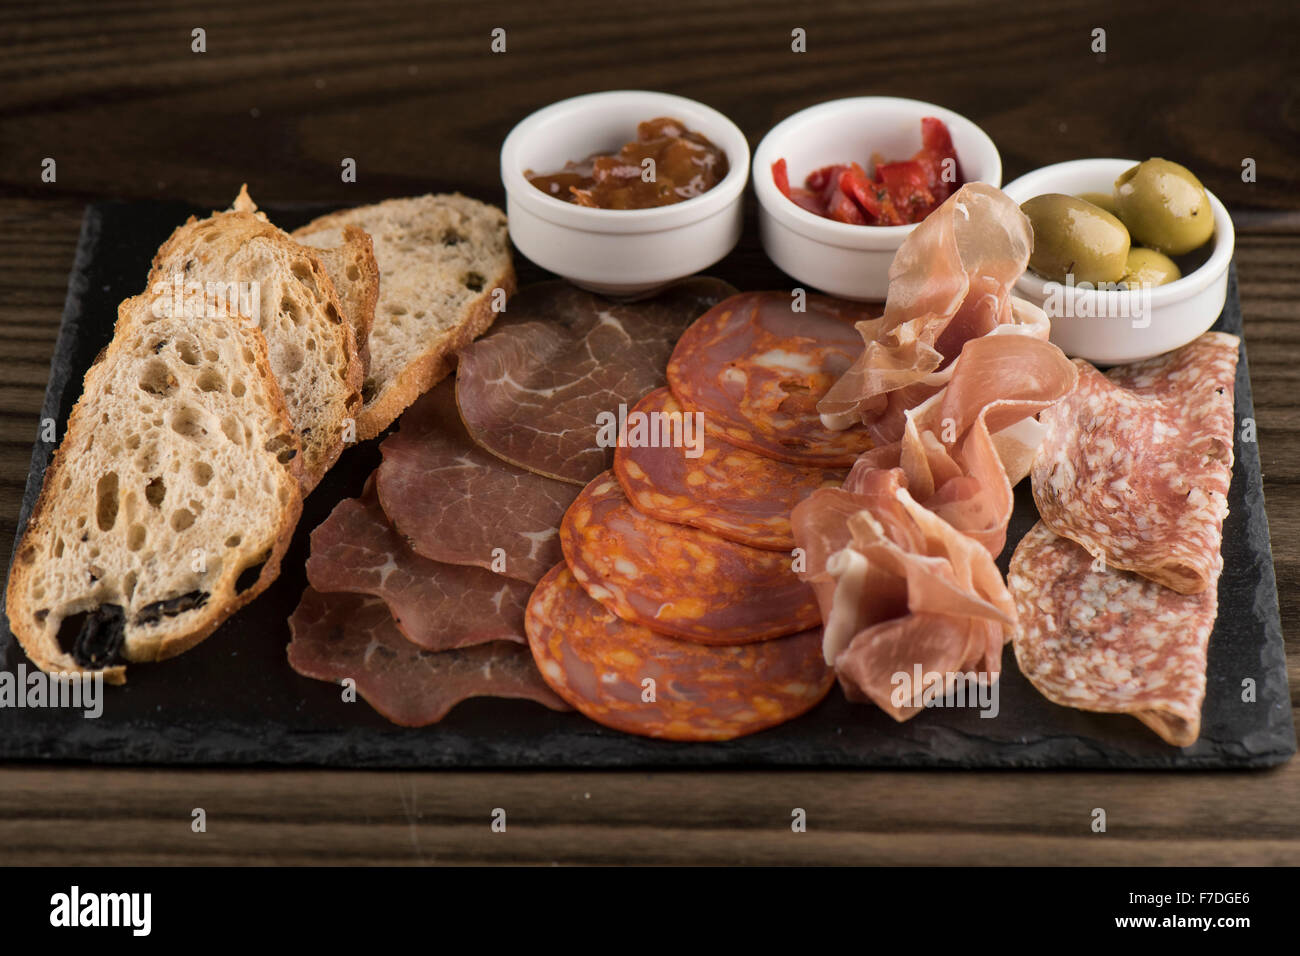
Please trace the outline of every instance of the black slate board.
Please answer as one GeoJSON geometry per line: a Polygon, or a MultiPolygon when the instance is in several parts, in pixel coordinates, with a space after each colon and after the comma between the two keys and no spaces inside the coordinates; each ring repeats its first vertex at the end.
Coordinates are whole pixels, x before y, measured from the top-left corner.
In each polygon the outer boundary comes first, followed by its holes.
{"type": "MultiPolygon", "coordinates": [[[[299,677],[286,664],[287,618],[304,587],[308,534],[342,497],[357,494],[379,457],[375,441],[350,449],[309,500],[279,581],[196,649],[163,664],[131,666],[126,687],[105,689],[104,716],[86,720],[78,712],[0,708],[0,758],[70,760],[102,763],[320,765],[355,767],[700,767],[712,766],[1221,768],[1270,766],[1284,761],[1296,750],[1257,445],[1239,441],[1224,538],[1219,620],[1210,643],[1208,688],[1200,741],[1188,749],[1169,747],[1132,717],[1089,714],[1052,705],[1019,676],[1010,647],[1005,651],[998,718],[982,719],[975,710],[933,710],[899,726],[875,707],[849,705],[837,690],[813,712],[781,727],[728,743],[683,744],[632,737],[603,728],[574,713],[558,714],[524,701],[472,700],[459,705],[439,726],[416,730],[394,727],[362,703],[343,703],[337,686],[299,677]],[[1248,677],[1257,683],[1257,701],[1241,702],[1241,684],[1248,677]]],[[[175,203],[99,203],[87,208],[42,414],[63,426],[79,392],[83,373],[110,335],[118,301],[141,290],[155,248],[195,209],[175,203]]],[[[54,446],[36,442],[18,528],[24,527],[54,446]]],[[[1015,543],[1036,518],[1026,481],[1019,489],[1002,569],[1015,543]]],[[[1244,352],[1236,384],[1237,435],[1254,410],[1244,352]]],[[[7,626],[0,633],[0,670],[14,672],[26,660],[7,626]]],[[[1214,328],[1240,334],[1241,317],[1234,270],[1227,307],[1214,328]]],[[[291,229],[321,211],[298,206],[267,209],[273,220],[291,229]]]]}

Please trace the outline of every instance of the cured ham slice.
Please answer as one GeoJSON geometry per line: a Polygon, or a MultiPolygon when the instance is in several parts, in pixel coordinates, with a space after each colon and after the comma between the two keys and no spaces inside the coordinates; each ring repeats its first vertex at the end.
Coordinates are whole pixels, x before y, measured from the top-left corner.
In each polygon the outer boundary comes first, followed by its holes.
{"type": "Polygon", "coordinates": [[[1220,547],[1233,463],[1233,406],[1239,338],[1223,333],[1207,333],[1186,346],[1158,358],[1102,373],[1078,359],[1079,381],[1070,397],[1041,414],[1046,436],[1032,470],[1033,493],[1043,522],[1057,534],[1074,540],[1094,556],[1103,554],[1108,567],[1133,571],[1186,595],[1211,588],[1222,567],[1220,547]]]}
{"type": "Polygon", "coordinates": [[[645,515],[633,508],[612,472],[599,475],[580,494],[564,517],[561,532],[564,555],[575,577],[592,596],[623,619],[667,635],[704,644],[726,645],[760,641],[803,631],[820,623],[814,592],[795,574],[790,554],[747,547],[694,528],[668,523],[645,515]]]}
{"type": "Polygon", "coordinates": [[[1195,594],[1181,594],[1136,574],[1117,570],[1097,570],[1095,560],[1079,545],[1055,534],[1041,521],[1022,539],[1012,558],[1008,580],[1020,616],[1014,646],[1019,669],[1045,697],[1060,705],[1089,711],[1132,714],[1173,746],[1188,747],[1199,737],[1202,705],[1205,697],[1208,644],[1217,613],[1217,581],[1195,594]]]}
{"type": "Polygon", "coordinates": [[[824,698],[833,682],[833,674],[820,657],[820,631],[814,630],[774,640],[729,647],[710,647],[665,637],[625,621],[590,597],[562,562],[541,580],[528,606],[527,629],[530,646],[543,678],[561,697],[592,720],[623,732],[682,741],[728,740],[768,728],[803,714],[824,698]]]}
{"type": "MultiPolygon", "coordinates": [[[[796,503],[816,489],[841,485],[845,471],[790,464],[750,452],[696,429],[697,446],[669,442],[641,443],[623,442],[616,451],[614,470],[624,491],[637,510],[660,520],[693,526],[730,540],[757,548],[788,551],[795,546],[789,515],[796,503]]],[[[667,434],[672,422],[683,422],[683,411],[669,389],[663,388],[651,393],[636,405],[629,417],[644,415],[656,437],[667,434]],[[657,430],[656,422],[669,423],[657,430]]]]}
{"type": "Polygon", "coordinates": [[[620,405],[629,405],[665,382],[664,367],[678,337],[692,321],[736,290],[717,279],[697,278],[679,282],[652,299],[622,305],[556,280],[527,287],[514,296],[490,335],[462,348],[458,357],[457,400],[468,432],[479,445],[508,462],[541,475],[581,485],[611,466],[616,429],[603,428],[602,415],[617,415],[620,405]]]}
{"type": "Polygon", "coordinates": [[[328,681],[355,680],[358,693],[381,714],[394,723],[413,728],[439,722],[458,702],[475,696],[531,699],[555,711],[569,708],[543,681],[527,648],[516,643],[497,641],[433,654],[411,643],[397,628],[385,602],[373,596],[350,594],[323,594],[309,587],[289,621],[292,637],[287,653],[292,669],[306,677],[328,681]]]}
{"type": "Polygon", "coordinates": [[[405,637],[426,650],[439,651],[500,640],[524,643],[523,615],[532,586],[477,567],[442,564],[415,554],[388,520],[371,485],[361,498],[342,500],[311,535],[311,550],[305,566],[311,586],[321,592],[352,592],[377,596],[387,604],[397,627],[405,637]]]}
{"type": "Polygon", "coordinates": [[[858,454],[873,444],[864,430],[831,431],[822,425],[816,403],[862,352],[862,340],[853,323],[873,320],[870,307],[814,295],[806,295],[806,311],[796,312],[791,294],[779,291],[746,293],[729,298],[706,313],[682,335],[668,364],[668,382],[683,408],[704,413],[707,431],[731,444],[778,460],[807,465],[849,468],[858,454]]]}
{"type": "MultiPolygon", "coordinates": [[[[942,382],[931,377],[955,359],[966,342],[985,335],[1001,325],[1018,325],[1010,291],[1026,267],[1032,246],[1032,229],[1016,203],[997,189],[981,182],[964,185],[911,232],[891,263],[889,289],[884,314],[878,322],[858,323],[865,347],[851,368],[829,389],[817,405],[826,428],[841,429],[864,424],[879,444],[899,440],[902,432],[901,410],[919,404],[942,382]]],[[[1025,330],[1046,339],[1046,323],[1039,310],[1024,310],[1025,330]]]]}
{"type": "Polygon", "coordinates": [[[558,528],[562,515],[580,490],[568,483],[546,478],[507,463],[478,447],[469,437],[457,414],[453,382],[448,379],[421,398],[403,414],[398,432],[380,444],[383,460],[377,472],[376,487],[384,511],[417,554],[442,563],[476,566],[533,584],[561,557],[558,528]]]}
{"type": "Polygon", "coordinates": [[[995,557],[1002,551],[1014,502],[1012,488],[1024,476],[1044,434],[1033,420],[1035,415],[1072,392],[1078,372],[1061,350],[1048,342],[1024,335],[992,335],[967,342],[947,383],[937,394],[906,414],[903,439],[864,453],[855,464],[844,486],[849,492],[861,491],[873,471],[901,467],[911,497],[955,528],[983,545],[995,557]]]}
{"type": "Polygon", "coordinates": [[[875,470],[864,476],[856,493],[840,490],[819,490],[796,506],[793,517],[796,539],[808,556],[805,577],[816,589],[825,625],[823,648],[826,661],[833,664],[846,695],[857,701],[869,700],[901,722],[921,711],[927,687],[918,680],[902,695],[897,675],[941,675],[946,689],[956,676],[971,674],[990,683],[1000,675],[1001,650],[1015,626],[1015,607],[989,552],[910,497],[901,469],[875,470]]]}

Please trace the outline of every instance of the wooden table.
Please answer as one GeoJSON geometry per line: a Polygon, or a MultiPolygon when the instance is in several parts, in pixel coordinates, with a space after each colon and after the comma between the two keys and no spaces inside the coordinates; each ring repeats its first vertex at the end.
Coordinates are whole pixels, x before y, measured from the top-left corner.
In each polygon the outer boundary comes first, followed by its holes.
{"type": "MultiPolygon", "coordinates": [[[[1038,165],[1084,156],[1165,156],[1185,162],[1232,208],[1238,227],[1237,257],[1284,628],[1293,632],[1300,608],[1300,338],[1294,308],[1300,297],[1300,172],[1296,169],[1298,77],[1284,50],[1300,23],[1281,3],[1139,3],[1045,0],[999,5],[913,0],[806,4],[757,0],[637,6],[578,0],[549,13],[532,3],[315,3],[257,0],[112,12],[99,4],[53,1],[0,14],[0,559],[7,560],[84,202],[100,197],[169,197],[224,207],[245,180],[256,197],[359,202],[432,190],[460,190],[498,203],[497,149],[508,128],[533,109],[565,96],[619,86],[664,89],[704,100],[736,119],[754,143],[775,121],[808,104],[849,94],[887,93],[938,102],[976,119],[1000,146],[1008,180],[1038,165]],[[357,183],[339,182],[343,157],[358,161],[357,183]],[[491,30],[506,29],[506,53],[491,53],[491,30]],[[807,53],[791,52],[793,29],[806,30],[807,53]],[[1093,28],[1106,29],[1107,53],[1093,53],[1093,28]],[[191,52],[193,29],[206,30],[206,53],[191,52]],[[56,159],[57,181],[41,181],[44,158],[56,159]],[[1257,182],[1242,182],[1243,159],[1256,160],[1257,182]]],[[[989,863],[1300,864],[1300,760],[1274,771],[1246,773],[694,772],[414,773],[135,769],[32,765],[0,767],[0,863],[468,862],[989,863]],[[791,808],[807,809],[808,833],[791,833],[791,808]],[[492,808],[508,809],[507,833],[490,832],[492,808]],[[1107,809],[1108,833],[1090,832],[1092,808],[1107,809]],[[190,832],[192,808],[207,810],[207,833],[190,832]]],[[[751,234],[718,273],[753,286],[779,282],[751,234]]],[[[1288,648],[1294,701],[1300,644],[1292,633],[1288,648]]]]}

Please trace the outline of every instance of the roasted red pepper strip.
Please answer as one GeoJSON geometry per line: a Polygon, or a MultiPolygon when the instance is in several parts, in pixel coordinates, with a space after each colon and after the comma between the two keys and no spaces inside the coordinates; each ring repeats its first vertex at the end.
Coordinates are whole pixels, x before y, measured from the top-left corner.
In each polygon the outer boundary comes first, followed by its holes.
{"type": "Polygon", "coordinates": [[[887,189],[883,185],[871,181],[862,168],[855,163],[851,165],[841,177],[841,190],[848,195],[861,207],[869,223],[879,225],[901,225],[907,222],[900,214],[887,189]]]}
{"type": "Polygon", "coordinates": [[[780,158],[772,164],[771,170],[775,184],[780,191],[788,198],[792,198],[788,175],[787,161],[784,158],[780,158]]]}
{"type": "Polygon", "coordinates": [[[920,222],[937,206],[934,195],[927,185],[927,172],[919,161],[911,160],[879,165],[876,170],[877,181],[887,189],[895,207],[905,222],[920,222]]]}

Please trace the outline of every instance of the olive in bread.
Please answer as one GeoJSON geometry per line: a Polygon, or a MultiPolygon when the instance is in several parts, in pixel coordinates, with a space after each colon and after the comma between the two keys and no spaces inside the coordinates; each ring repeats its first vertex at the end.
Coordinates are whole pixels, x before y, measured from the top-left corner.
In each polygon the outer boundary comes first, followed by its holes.
{"type": "Polygon", "coordinates": [[[165,660],[194,646],[273,581],[301,511],[301,448],[270,365],[265,338],[254,323],[218,311],[209,303],[173,316],[167,303],[139,295],[121,304],[113,340],[90,368],[11,566],[5,604],[10,626],[29,657],[45,671],[102,672],[109,682],[123,682],[126,662],[165,660]]]}

